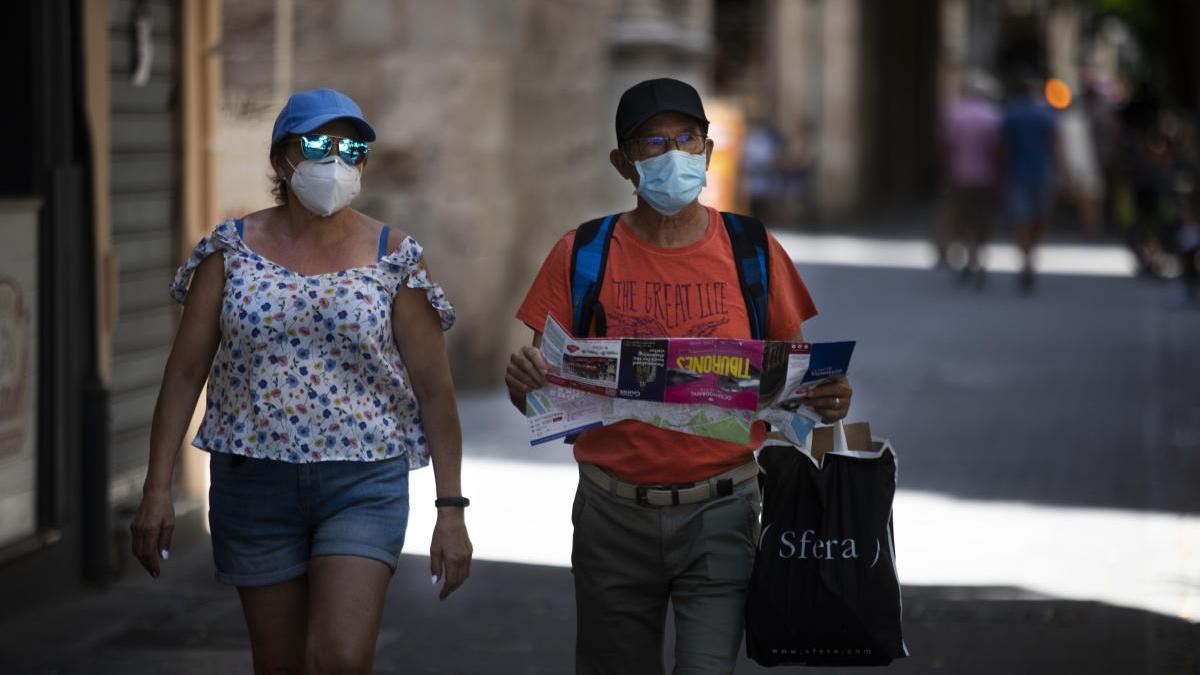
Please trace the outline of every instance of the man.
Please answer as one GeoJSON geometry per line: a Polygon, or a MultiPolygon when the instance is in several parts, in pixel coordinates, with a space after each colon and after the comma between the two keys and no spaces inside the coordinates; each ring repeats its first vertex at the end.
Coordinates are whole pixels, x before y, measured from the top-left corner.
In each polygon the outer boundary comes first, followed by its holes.
{"type": "MultiPolygon", "coordinates": [[[[754,556],[760,500],[752,451],[764,441],[765,430],[757,424],[750,444],[743,445],[668,431],[634,421],[625,421],[581,433],[573,448],[582,473],[572,515],[575,526],[572,557],[578,617],[576,655],[577,673],[662,674],[663,637],[668,599],[674,604],[676,624],[676,673],[731,673],[742,635],[744,602],[754,556]]],[[[700,97],[691,86],[670,78],[640,82],[622,95],[616,114],[617,147],[608,157],[615,170],[637,188],[637,207],[615,219],[596,313],[612,337],[647,336],[750,338],[752,316],[741,296],[732,241],[719,213],[697,202],[713,147],[700,97]]],[[[547,314],[565,326],[575,325],[571,293],[572,251],[577,230],[568,232],[550,252],[516,316],[534,330],[533,345],[512,353],[505,380],[514,406],[524,412],[526,392],[545,385],[546,363],[537,348],[547,314]]],[[[801,322],[816,312],[798,273],[779,244],[769,236],[769,275],[766,338],[801,341],[801,322]]],[[[841,379],[816,390],[810,403],[830,422],[846,416],[852,389],[841,379]]],[[[589,321],[579,336],[592,333],[589,321]]]]}
{"type": "Polygon", "coordinates": [[[1002,130],[1008,161],[1006,212],[1014,240],[1023,253],[1023,266],[1018,278],[1019,290],[1026,295],[1034,290],[1035,279],[1032,258],[1034,249],[1039,241],[1052,205],[1053,172],[1057,151],[1057,131],[1053,112],[1041,99],[1038,79],[1029,78],[1024,83],[1021,91],[1007,106],[1004,112],[1002,130]]]}
{"type": "MultiPolygon", "coordinates": [[[[967,260],[962,272],[962,281],[969,281],[973,275],[975,288],[982,288],[984,281],[984,267],[980,258],[980,249],[987,241],[998,185],[1001,115],[998,107],[991,101],[985,76],[978,72],[972,75],[961,98],[954,102],[947,111],[942,132],[946,171],[946,217],[949,233],[963,240],[967,250],[967,260]]],[[[939,241],[940,255],[945,255],[946,241],[939,241]]]]}

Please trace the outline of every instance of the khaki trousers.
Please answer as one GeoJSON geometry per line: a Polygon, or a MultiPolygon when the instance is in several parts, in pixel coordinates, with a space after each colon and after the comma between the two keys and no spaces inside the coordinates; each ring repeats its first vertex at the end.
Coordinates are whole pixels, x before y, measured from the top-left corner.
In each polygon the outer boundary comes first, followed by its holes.
{"type": "Polygon", "coordinates": [[[654,507],[617,497],[581,476],[573,508],[574,531],[572,556],[577,612],[576,672],[580,675],[662,675],[665,671],[663,647],[668,601],[674,606],[676,636],[675,675],[714,675],[732,673],[743,635],[746,593],[756,547],[761,498],[757,480],[751,479],[734,486],[733,494],[694,504],[654,507]]]}

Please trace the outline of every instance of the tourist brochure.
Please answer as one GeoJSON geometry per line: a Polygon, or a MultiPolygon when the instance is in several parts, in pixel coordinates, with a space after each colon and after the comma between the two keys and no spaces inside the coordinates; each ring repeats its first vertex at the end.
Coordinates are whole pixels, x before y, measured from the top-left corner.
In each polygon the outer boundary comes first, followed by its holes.
{"type": "Polygon", "coordinates": [[[666,429],[740,443],[749,443],[752,425],[759,419],[769,424],[772,439],[801,446],[820,417],[804,400],[811,388],[847,372],[855,342],[802,343],[712,338],[573,338],[553,318],[548,316],[540,348],[549,365],[548,385],[527,395],[526,408],[533,445],[575,435],[583,431],[622,420],[635,420],[666,429]]]}

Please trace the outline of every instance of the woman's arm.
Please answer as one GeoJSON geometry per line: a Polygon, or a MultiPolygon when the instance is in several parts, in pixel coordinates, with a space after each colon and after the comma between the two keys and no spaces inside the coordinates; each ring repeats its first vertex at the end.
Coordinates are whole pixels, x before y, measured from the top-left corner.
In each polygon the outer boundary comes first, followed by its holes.
{"type": "MultiPolygon", "coordinates": [[[[420,408],[421,420],[429,446],[438,497],[461,496],[462,438],[446,346],[438,313],[428,304],[424,289],[415,289],[402,285],[395,297],[392,310],[393,333],[420,408]]],[[[446,579],[439,597],[443,600],[467,580],[473,550],[466,530],[463,507],[443,507],[439,509],[430,552],[432,575],[446,579]]]]}
{"type": "Polygon", "coordinates": [[[172,484],[176,458],[219,344],[220,336],[219,322],[224,282],[223,255],[216,253],[208,257],[197,267],[169,357],[166,364],[152,422],[148,471],[144,482],[142,502],[131,525],[133,553],[152,576],[158,577],[161,552],[169,551],[174,524],[172,484]]]}

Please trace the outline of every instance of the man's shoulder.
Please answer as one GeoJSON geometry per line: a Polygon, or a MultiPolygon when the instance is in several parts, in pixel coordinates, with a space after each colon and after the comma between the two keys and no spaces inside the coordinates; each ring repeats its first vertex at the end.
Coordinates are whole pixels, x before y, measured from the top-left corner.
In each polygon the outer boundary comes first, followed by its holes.
{"type": "Polygon", "coordinates": [[[582,223],[565,231],[554,241],[553,245],[549,248],[548,259],[552,259],[561,260],[565,258],[569,259],[572,254],[578,230],[582,223]]]}
{"type": "Polygon", "coordinates": [[[728,231],[728,226],[731,220],[736,221],[741,227],[741,231],[755,234],[761,230],[765,233],[769,240],[771,236],[769,224],[756,215],[740,213],[729,211],[721,211],[713,209],[716,211],[715,222],[722,227],[720,229],[728,231]]]}
{"type": "Polygon", "coordinates": [[[608,219],[612,219],[614,225],[619,220],[626,215],[624,211],[593,216],[580,222],[569,230],[567,234],[573,235],[577,231],[586,226],[593,226],[602,223],[608,219]]]}
{"type": "Polygon", "coordinates": [[[568,247],[572,247],[580,229],[587,227],[594,227],[609,218],[613,218],[613,231],[615,234],[615,229],[616,221],[620,219],[624,214],[620,212],[593,217],[581,222],[564,233],[558,241],[558,245],[564,245],[568,247]]]}

